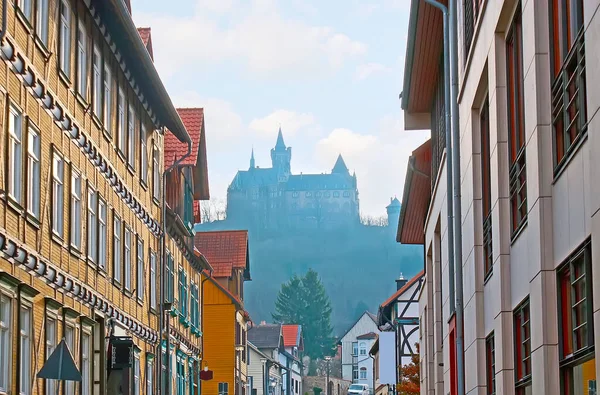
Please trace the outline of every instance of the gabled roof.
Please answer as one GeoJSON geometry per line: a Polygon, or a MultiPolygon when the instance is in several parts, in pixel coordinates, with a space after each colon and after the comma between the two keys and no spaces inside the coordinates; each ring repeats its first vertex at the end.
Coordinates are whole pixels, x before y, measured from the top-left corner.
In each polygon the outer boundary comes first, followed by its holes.
{"type": "Polygon", "coordinates": [[[296,347],[301,348],[302,344],[301,343],[301,326],[296,324],[282,324],[282,328],[284,343],[284,347],[296,347]]]}
{"type": "Polygon", "coordinates": [[[196,248],[202,253],[213,268],[215,277],[230,277],[232,269],[244,269],[244,280],[250,280],[250,266],[249,255],[248,230],[232,230],[230,231],[217,231],[199,232],[195,235],[194,242],[196,248]]]}
{"type": "Polygon", "coordinates": [[[248,332],[248,340],[258,348],[261,349],[275,349],[281,347],[282,328],[281,324],[264,324],[252,327],[248,332]]]}
{"type": "MultiPolygon", "coordinates": [[[[177,110],[192,140],[190,155],[180,162],[177,166],[193,166],[194,192],[194,198],[205,200],[209,199],[208,175],[206,145],[204,121],[204,112],[202,108],[181,108],[177,110]]],[[[166,131],[164,139],[164,158],[165,168],[172,166],[176,161],[188,153],[188,145],[179,141],[170,131],[166,131]]]]}
{"type": "Polygon", "coordinates": [[[349,333],[354,327],[362,318],[362,317],[366,315],[377,325],[377,317],[376,315],[369,312],[370,311],[365,311],[364,313],[360,315],[356,321],[345,331],[343,335],[338,338],[341,339],[349,333]]]}
{"type": "Polygon", "coordinates": [[[275,147],[275,150],[284,150],[286,149],[286,145],[285,145],[281,129],[281,127],[280,126],[278,133],[277,139],[275,147]]]}
{"type": "Polygon", "coordinates": [[[410,289],[413,284],[421,279],[424,275],[424,270],[423,270],[409,280],[403,287],[398,290],[393,294],[385,301],[381,304],[381,308],[387,307],[389,305],[394,302],[407,291],[410,289]]]}
{"type": "Polygon", "coordinates": [[[332,173],[340,173],[344,174],[349,173],[349,171],[347,167],[341,154],[339,154],[337,159],[332,170],[332,173]]]}
{"type": "Polygon", "coordinates": [[[360,340],[373,339],[377,338],[377,334],[373,332],[368,332],[370,333],[367,333],[357,336],[357,339],[360,340]]]}
{"type": "MultiPolygon", "coordinates": [[[[238,309],[242,309],[244,308],[243,301],[241,300],[222,285],[218,282],[214,276],[215,275],[211,276],[209,272],[205,270],[203,270],[202,274],[222,292],[229,298],[238,309]]],[[[248,313],[244,311],[245,315],[248,313]]]]}
{"type": "Polygon", "coordinates": [[[137,28],[139,34],[149,54],[152,61],[154,61],[152,43],[151,33],[151,29],[150,27],[144,28],[146,27],[140,27],[142,28],[137,28]]]}

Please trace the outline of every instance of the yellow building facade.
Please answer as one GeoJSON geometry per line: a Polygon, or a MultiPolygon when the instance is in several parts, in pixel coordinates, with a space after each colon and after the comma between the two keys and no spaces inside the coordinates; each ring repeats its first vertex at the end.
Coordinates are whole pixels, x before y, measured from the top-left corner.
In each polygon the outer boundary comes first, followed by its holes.
{"type": "MultiPolygon", "coordinates": [[[[0,363],[0,394],[29,394],[56,393],[58,382],[34,377],[63,338],[82,376],[82,382],[60,384],[61,394],[158,393],[156,356],[159,351],[159,283],[161,263],[163,142],[166,128],[181,142],[191,143],[190,136],[167,95],[123,0],[20,0],[3,2],[7,7],[6,33],[0,42],[0,363]],[[133,351],[125,369],[114,369],[112,360],[121,361],[123,347],[133,351]]],[[[188,344],[186,358],[200,351],[199,336],[183,324],[174,324],[173,345],[188,344]]],[[[194,273],[177,242],[168,242],[171,254],[187,272],[194,273]]],[[[188,277],[200,284],[199,273],[188,277]]]]}

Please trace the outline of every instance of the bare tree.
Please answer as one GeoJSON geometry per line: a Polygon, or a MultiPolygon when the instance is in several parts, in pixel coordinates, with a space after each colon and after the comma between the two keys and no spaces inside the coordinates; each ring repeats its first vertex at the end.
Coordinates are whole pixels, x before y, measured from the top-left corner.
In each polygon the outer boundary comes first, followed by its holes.
{"type": "Polygon", "coordinates": [[[364,215],[364,214],[360,216],[360,223],[366,226],[373,226],[386,227],[388,224],[388,220],[386,216],[381,216],[377,217],[366,215],[364,215]]]}
{"type": "Polygon", "coordinates": [[[200,202],[201,215],[201,219],[202,223],[207,223],[216,221],[220,221],[226,219],[226,203],[225,199],[214,198],[208,201],[204,201],[200,202]]]}

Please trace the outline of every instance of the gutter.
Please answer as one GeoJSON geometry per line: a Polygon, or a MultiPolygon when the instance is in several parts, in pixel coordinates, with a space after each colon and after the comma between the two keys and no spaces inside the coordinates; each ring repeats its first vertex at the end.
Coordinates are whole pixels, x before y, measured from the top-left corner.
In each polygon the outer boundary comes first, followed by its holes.
{"type": "MultiPolygon", "coordinates": [[[[162,347],[162,339],[165,331],[164,327],[165,315],[165,298],[166,258],[166,239],[167,235],[166,228],[166,179],[168,174],[185,159],[191,154],[192,146],[191,141],[188,141],[188,152],[173,163],[173,164],[163,171],[162,178],[162,230],[161,239],[162,257],[160,283],[159,330],[159,347],[162,347]]],[[[166,378],[170,377],[170,333],[169,335],[170,317],[166,321],[166,331],[167,335],[166,342],[166,355],[169,361],[166,365],[166,378]]],[[[160,370],[163,365],[162,356],[162,348],[158,353],[158,364],[160,370]]],[[[162,390],[162,375],[158,376],[158,388],[162,390]]],[[[166,389],[167,395],[170,393],[170,384],[166,389]]],[[[125,8],[124,2],[121,2],[123,8],[125,8]]]]}

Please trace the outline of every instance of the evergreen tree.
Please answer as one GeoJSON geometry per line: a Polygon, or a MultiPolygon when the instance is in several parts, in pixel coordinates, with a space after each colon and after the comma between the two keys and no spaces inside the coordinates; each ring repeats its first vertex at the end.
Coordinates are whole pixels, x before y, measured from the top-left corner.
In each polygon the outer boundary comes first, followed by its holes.
{"type": "Polygon", "coordinates": [[[330,304],[329,298],[317,273],[310,268],[303,278],[294,275],[287,283],[283,283],[275,304],[276,312],[272,314],[273,320],[278,323],[301,324],[304,337],[305,353],[312,359],[322,358],[333,353],[334,341],[332,335],[331,314],[332,310],[330,304]]]}

